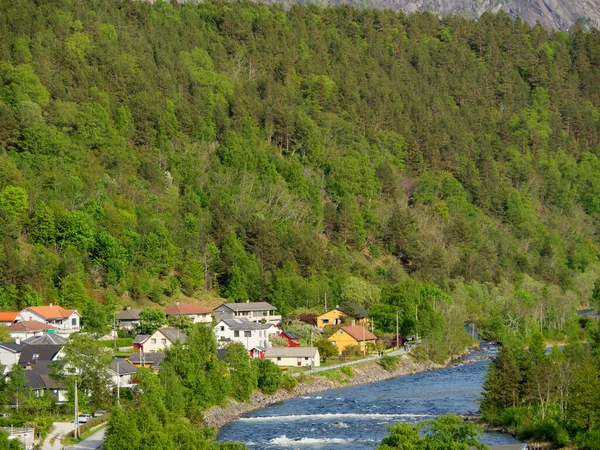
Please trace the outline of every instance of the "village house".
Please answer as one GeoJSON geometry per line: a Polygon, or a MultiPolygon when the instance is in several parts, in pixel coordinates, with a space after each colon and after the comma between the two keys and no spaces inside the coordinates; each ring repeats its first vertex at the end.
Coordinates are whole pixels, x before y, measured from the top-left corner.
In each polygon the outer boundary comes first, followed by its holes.
{"type": "Polygon", "coordinates": [[[282,331],[279,336],[287,342],[287,347],[300,347],[300,345],[299,336],[292,332],[288,331],[282,331]]]}
{"type": "Polygon", "coordinates": [[[328,338],[326,339],[336,346],[339,352],[341,352],[351,346],[357,346],[363,351],[367,342],[376,342],[377,337],[363,326],[355,325],[351,326],[346,326],[341,328],[328,338]]]}
{"type": "Polygon", "coordinates": [[[141,309],[132,309],[128,306],[127,309],[118,313],[117,316],[119,323],[119,328],[123,330],[133,330],[137,328],[140,324],[140,317],[141,309]]]}
{"type": "Polygon", "coordinates": [[[72,333],[80,330],[80,323],[81,315],[75,310],[69,309],[65,309],[60,306],[51,303],[47,306],[28,307],[19,313],[16,320],[19,322],[32,321],[37,321],[55,327],[59,333],[72,333]]]}
{"type": "Polygon", "coordinates": [[[134,349],[140,350],[145,353],[153,353],[160,352],[174,344],[178,341],[182,343],[186,343],[187,339],[186,335],[178,329],[173,327],[163,327],[148,335],[140,335],[136,336],[133,342],[134,349]]]}
{"type": "Polygon", "coordinates": [[[213,310],[216,322],[218,322],[224,319],[245,318],[253,322],[260,323],[258,322],[268,323],[276,325],[280,324],[282,319],[281,315],[276,314],[276,308],[272,305],[266,302],[250,302],[248,301],[244,303],[232,303],[222,304],[213,310]]]}
{"type": "Polygon", "coordinates": [[[265,349],[265,358],[270,360],[279,366],[286,367],[307,367],[312,368],[320,366],[320,356],[317,347],[274,347],[265,349]]]}
{"type": "Polygon", "coordinates": [[[147,368],[155,372],[158,372],[160,368],[160,365],[164,357],[164,353],[159,352],[153,353],[147,353],[135,352],[126,360],[133,365],[138,368],[143,367],[147,368]]]}
{"type": "Polygon", "coordinates": [[[125,358],[114,358],[110,368],[108,371],[110,375],[113,384],[121,388],[129,388],[135,386],[134,377],[138,368],[125,358]]]}
{"type": "Polygon", "coordinates": [[[269,346],[269,335],[273,333],[278,333],[279,331],[275,326],[269,323],[255,323],[244,317],[229,319],[223,319],[216,324],[213,329],[217,338],[218,343],[221,347],[230,342],[239,342],[243,344],[248,351],[256,347],[260,347],[265,348],[269,346]]]}
{"type": "Polygon", "coordinates": [[[339,306],[317,317],[317,326],[322,329],[332,326],[341,325],[348,325],[353,322],[360,325],[366,326],[368,327],[369,323],[366,310],[357,306],[353,306],[341,308],[339,306]]]}
{"type": "Polygon", "coordinates": [[[3,325],[8,326],[15,322],[16,319],[19,313],[17,312],[0,312],[0,325],[3,325]]]}
{"type": "Polygon", "coordinates": [[[16,340],[24,340],[31,337],[40,336],[50,333],[55,333],[59,331],[56,328],[50,325],[34,320],[29,320],[27,321],[17,322],[8,326],[7,329],[11,337],[16,340]]]}
{"type": "Polygon", "coordinates": [[[10,370],[14,364],[18,364],[19,359],[21,354],[22,344],[15,342],[7,342],[5,343],[0,343],[0,363],[4,368],[4,373],[10,372],[10,370]]]}
{"type": "Polygon", "coordinates": [[[26,370],[25,373],[27,380],[27,387],[31,389],[34,396],[38,397],[48,393],[54,394],[57,403],[64,403],[68,401],[68,391],[61,381],[52,376],[52,370],[48,362],[35,364],[37,365],[30,370],[26,370]]]}
{"type": "Polygon", "coordinates": [[[191,319],[193,323],[212,323],[212,311],[206,308],[200,306],[188,304],[180,304],[177,301],[176,304],[169,307],[164,310],[165,314],[169,317],[185,316],[191,319]]]}

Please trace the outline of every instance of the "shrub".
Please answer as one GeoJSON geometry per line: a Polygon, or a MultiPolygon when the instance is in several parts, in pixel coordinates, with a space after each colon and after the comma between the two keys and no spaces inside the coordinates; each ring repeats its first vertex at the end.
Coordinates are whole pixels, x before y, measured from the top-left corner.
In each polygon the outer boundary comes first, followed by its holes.
{"type": "Polygon", "coordinates": [[[340,369],[343,374],[350,378],[352,378],[354,375],[352,368],[349,366],[345,366],[340,369]]]}
{"type": "Polygon", "coordinates": [[[349,346],[345,348],[342,352],[342,353],[345,357],[349,357],[362,355],[362,351],[357,344],[352,346],[349,346]]]}
{"type": "Polygon", "coordinates": [[[257,373],[258,388],[265,394],[272,394],[278,390],[281,386],[282,380],[282,373],[278,366],[271,361],[266,359],[254,359],[253,363],[256,369],[257,373]]]}
{"type": "Polygon", "coordinates": [[[298,382],[298,380],[294,377],[288,374],[285,374],[282,378],[281,387],[289,391],[293,390],[296,386],[298,382]]]}
{"type": "Polygon", "coordinates": [[[391,371],[395,370],[398,366],[399,362],[399,358],[395,356],[384,355],[378,362],[378,363],[383,369],[387,371],[391,371]]]}

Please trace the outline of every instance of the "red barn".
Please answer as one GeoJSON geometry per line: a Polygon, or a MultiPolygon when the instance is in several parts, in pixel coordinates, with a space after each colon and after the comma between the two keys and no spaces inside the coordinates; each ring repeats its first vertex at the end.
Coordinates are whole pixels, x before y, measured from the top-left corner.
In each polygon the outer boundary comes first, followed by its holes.
{"type": "Polygon", "coordinates": [[[280,337],[281,337],[287,341],[287,347],[300,347],[299,336],[292,332],[288,331],[285,331],[281,332],[280,337]]]}

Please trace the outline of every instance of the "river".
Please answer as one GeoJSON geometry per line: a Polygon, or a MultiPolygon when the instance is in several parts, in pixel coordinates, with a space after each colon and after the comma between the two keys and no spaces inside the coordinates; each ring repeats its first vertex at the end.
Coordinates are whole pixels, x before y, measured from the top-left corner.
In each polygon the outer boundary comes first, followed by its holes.
{"type": "MultiPolygon", "coordinates": [[[[421,420],[434,418],[450,411],[460,414],[470,414],[478,412],[485,371],[497,348],[485,343],[480,351],[471,353],[468,358],[481,358],[474,362],[439,370],[414,374],[367,385],[360,385],[326,391],[303,397],[293,399],[249,413],[222,428],[217,440],[244,442],[250,449],[320,449],[342,450],[374,449],[387,434],[386,427],[399,422],[415,423],[421,420]]],[[[482,442],[489,444],[519,443],[509,435],[486,433],[482,437],[482,442]]]]}

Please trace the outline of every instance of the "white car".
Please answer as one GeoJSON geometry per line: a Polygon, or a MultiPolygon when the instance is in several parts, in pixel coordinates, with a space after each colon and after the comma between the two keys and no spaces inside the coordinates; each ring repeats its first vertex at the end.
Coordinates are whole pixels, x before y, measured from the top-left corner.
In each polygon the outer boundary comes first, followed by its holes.
{"type": "Polygon", "coordinates": [[[78,423],[85,423],[92,419],[92,415],[88,414],[79,414],[78,419],[78,423]]]}

